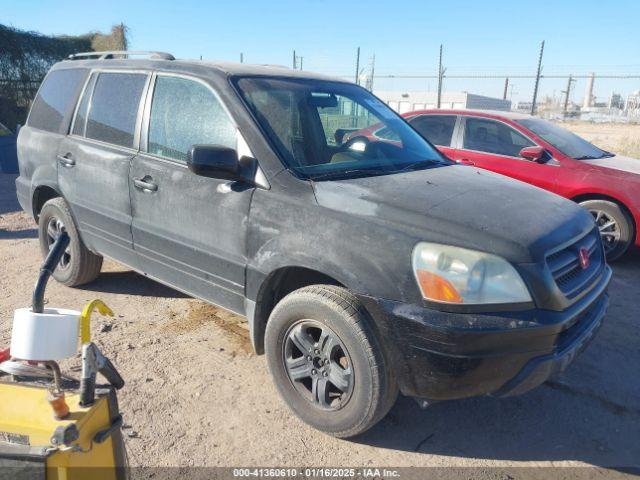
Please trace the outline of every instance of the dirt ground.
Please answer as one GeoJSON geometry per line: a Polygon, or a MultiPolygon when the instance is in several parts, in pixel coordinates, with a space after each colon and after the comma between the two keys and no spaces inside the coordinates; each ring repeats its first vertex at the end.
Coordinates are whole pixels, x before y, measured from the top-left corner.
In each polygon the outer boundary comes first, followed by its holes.
{"type": "MultiPolygon", "coordinates": [[[[592,465],[606,467],[640,467],[640,351],[638,347],[640,314],[640,254],[636,252],[614,266],[610,312],[597,338],[560,380],[547,384],[524,396],[508,399],[479,398],[438,404],[421,411],[413,400],[401,397],[388,416],[369,432],[354,440],[338,440],[311,429],[294,417],[278,396],[268,374],[265,359],[251,353],[247,330],[240,318],[190,298],[107,261],[98,280],[77,290],[51,283],[46,295],[50,305],[80,309],[89,299],[102,298],[116,313],[115,318],[95,317],[93,336],[128,381],[119,398],[126,423],[125,438],[132,466],[392,466],[477,467],[473,477],[496,478],[491,467],[592,465]]],[[[13,309],[28,305],[40,262],[34,223],[18,207],[13,186],[14,176],[0,175],[0,346],[9,342],[13,309]]],[[[79,366],[79,358],[63,366],[79,366]]]]}
{"type": "Polygon", "coordinates": [[[636,158],[640,158],[640,124],[627,124],[629,125],[610,123],[570,122],[561,122],[560,125],[572,131],[598,146],[606,150],[619,154],[636,158]]]}

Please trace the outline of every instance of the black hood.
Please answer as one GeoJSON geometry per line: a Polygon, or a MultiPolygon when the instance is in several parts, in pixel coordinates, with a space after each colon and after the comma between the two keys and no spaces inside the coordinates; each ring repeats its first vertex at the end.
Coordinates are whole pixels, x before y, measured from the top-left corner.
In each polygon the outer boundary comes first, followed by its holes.
{"type": "Polygon", "coordinates": [[[314,182],[314,188],[318,203],[322,206],[337,211],[369,218],[373,221],[390,224],[406,233],[416,236],[416,240],[439,242],[494,253],[517,263],[541,262],[546,252],[594,228],[594,222],[589,214],[571,201],[533,186],[494,173],[465,166],[448,166],[404,173],[333,181],[314,182]]]}

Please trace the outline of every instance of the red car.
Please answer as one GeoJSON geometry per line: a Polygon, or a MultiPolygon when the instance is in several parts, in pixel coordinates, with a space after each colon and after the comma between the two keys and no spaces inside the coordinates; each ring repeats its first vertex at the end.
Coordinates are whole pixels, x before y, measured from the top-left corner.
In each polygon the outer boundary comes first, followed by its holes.
{"type": "MultiPolygon", "coordinates": [[[[632,244],[640,246],[640,161],[605,151],[563,128],[545,120],[520,113],[464,110],[424,110],[406,113],[402,115],[418,132],[454,161],[486,169],[524,181],[578,202],[592,213],[599,228],[609,260],[615,260],[625,253],[632,244]]],[[[389,131],[379,124],[347,134],[344,139],[353,142],[360,136],[367,142],[379,140],[397,141],[389,131]]]]}

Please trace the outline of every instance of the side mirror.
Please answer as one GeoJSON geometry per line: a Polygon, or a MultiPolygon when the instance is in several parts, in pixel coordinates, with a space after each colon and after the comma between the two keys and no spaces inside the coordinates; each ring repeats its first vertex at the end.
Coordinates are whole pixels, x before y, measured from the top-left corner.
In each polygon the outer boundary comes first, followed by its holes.
{"type": "Polygon", "coordinates": [[[531,147],[525,147],[519,152],[520,156],[528,160],[540,163],[546,157],[546,152],[544,148],[537,146],[533,146],[531,147]]]}
{"type": "Polygon", "coordinates": [[[241,166],[238,157],[237,150],[219,145],[193,145],[188,153],[187,164],[189,170],[197,175],[214,178],[233,180],[244,180],[240,174],[241,166]]]}

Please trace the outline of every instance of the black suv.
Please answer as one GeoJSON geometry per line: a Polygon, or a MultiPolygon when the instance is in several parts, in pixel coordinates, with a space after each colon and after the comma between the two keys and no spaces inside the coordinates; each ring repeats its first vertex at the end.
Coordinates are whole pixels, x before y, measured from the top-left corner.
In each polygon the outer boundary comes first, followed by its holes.
{"type": "Polygon", "coordinates": [[[343,438],[365,431],[387,414],[399,392],[431,402],[482,395],[505,396],[524,393],[565,368],[599,328],[609,301],[606,291],[611,275],[592,216],[572,202],[503,176],[450,162],[391,109],[363,88],[348,82],[279,67],[175,60],[171,55],[158,53],[134,60],[124,52],[81,54],[55,65],[44,80],[18,141],[20,175],[16,182],[20,204],[38,221],[41,250],[44,255],[63,228],[73,240],[54,277],[69,287],[94,280],[106,255],[149,277],[246,317],[255,351],[264,353],[281,395],[298,417],[317,428],[343,438]],[[349,134],[377,123],[393,133],[376,141],[349,134]]]}

